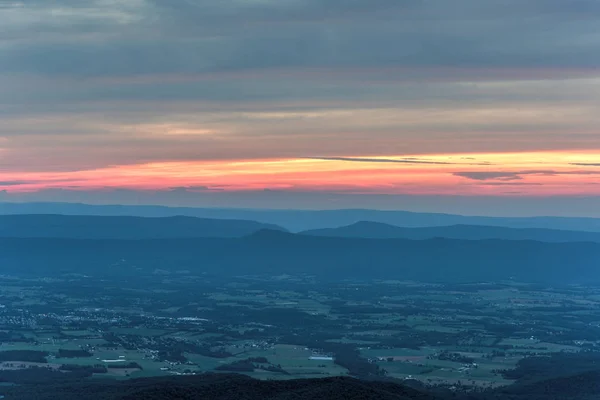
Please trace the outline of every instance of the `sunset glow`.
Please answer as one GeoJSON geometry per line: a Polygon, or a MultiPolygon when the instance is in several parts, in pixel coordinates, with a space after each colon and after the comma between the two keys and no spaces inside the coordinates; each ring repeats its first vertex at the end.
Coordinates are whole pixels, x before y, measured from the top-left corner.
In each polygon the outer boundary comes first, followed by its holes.
{"type": "MultiPolygon", "coordinates": [[[[505,214],[532,213],[542,197],[566,206],[548,206],[547,214],[583,212],[581,198],[593,205],[600,193],[600,57],[594,1],[568,2],[476,2],[420,1],[253,1],[123,0],[0,2],[0,24],[3,34],[0,49],[0,202],[74,202],[155,204],[159,205],[255,207],[400,207],[447,213],[451,196],[459,196],[481,206],[478,212],[496,212],[498,202],[515,202],[505,214]]],[[[460,212],[472,212],[472,206],[461,206],[460,212]]]]}
{"type": "Polygon", "coordinates": [[[29,192],[48,189],[87,190],[131,189],[154,191],[184,190],[193,192],[273,190],[395,194],[505,195],[600,195],[600,152],[551,152],[505,153],[399,156],[391,157],[367,156],[221,161],[177,161],[115,166],[105,168],[68,172],[0,172],[0,189],[10,192],[29,192]]]}

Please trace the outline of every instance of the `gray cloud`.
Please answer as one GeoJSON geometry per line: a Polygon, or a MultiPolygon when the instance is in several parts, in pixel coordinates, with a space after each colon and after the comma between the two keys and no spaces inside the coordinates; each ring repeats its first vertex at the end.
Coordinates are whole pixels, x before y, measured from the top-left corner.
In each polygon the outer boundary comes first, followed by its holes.
{"type": "Polygon", "coordinates": [[[14,180],[9,180],[11,181],[0,181],[0,186],[18,186],[20,185],[33,184],[38,182],[36,181],[14,180]]]}
{"type": "Polygon", "coordinates": [[[391,163],[414,164],[428,164],[449,165],[453,165],[457,163],[422,160],[413,158],[399,159],[371,158],[342,157],[308,157],[311,159],[320,160],[341,161],[356,162],[379,163],[391,163]]]}
{"type": "MultiPolygon", "coordinates": [[[[213,159],[285,157],[319,153],[330,157],[348,154],[413,154],[470,151],[507,151],[576,148],[600,148],[595,108],[599,99],[598,85],[600,4],[597,0],[325,0],[283,1],[193,0],[25,0],[0,2],[0,88],[0,137],[5,137],[3,159],[10,169],[71,169],[170,159],[213,159]],[[255,120],[238,115],[252,112],[353,111],[379,108],[424,110],[422,115],[405,119],[373,118],[371,127],[343,116],[325,123],[301,116],[288,120],[255,120]],[[184,123],[227,133],[212,137],[176,137],[119,128],[153,123],[184,123]],[[528,117],[519,118],[511,112],[481,121],[443,121],[439,113],[505,110],[526,110],[528,117]],[[543,111],[553,104],[568,116],[559,120],[550,118],[556,111],[543,111]],[[23,159],[33,160],[30,167],[23,165],[23,159]],[[268,144],[258,146],[258,137],[268,144]]],[[[495,179],[519,179],[507,176],[495,179]]]]}
{"type": "Polygon", "coordinates": [[[507,182],[485,182],[481,183],[481,185],[486,186],[542,186],[542,184],[541,183],[527,182],[518,182],[511,181],[507,182]]]}
{"type": "Polygon", "coordinates": [[[486,180],[497,180],[495,179],[504,180],[518,180],[522,179],[519,173],[509,172],[457,172],[453,173],[453,175],[466,178],[473,180],[485,181],[486,180]]]}
{"type": "Polygon", "coordinates": [[[168,189],[169,192],[180,193],[193,193],[212,192],[216,192],[224,190],[224,188],[222,187],[204,186],[182,186],[178,187],[172,187],[168,189]]]}
{"type": "Polygon", "coordinates": [[[580,170],[582,171],[566,171],[544,170],[525,170],[523,171],[476,171],[454,172],[453,175],[473,180],[480,181],[494,180],[509,181],[521,180],[523,175],[543,175],[547,176],[568,175],[600,175],[600,171],[580,170]]]}
{"type": "Polygon", "coordinates": [[[18,45],[8,46],[2,51],[0,69],[4,73],[28,72],[53,76],[126,76],[157,73],[197,73],[282,68],[330,67],[335,68],[396,67],[444,67],[503,68],[556,67],[595,68],[600,60],[596,42],[592,40],[598,21],[598,2],[580,0],[562,4],[557,0],[504,1],[488,0],[484,6],[476,0],[445,1],[389,0],[326,0],[242,3],[238,1],[176,0],[166,1],[158,0],[114,3],[111,8],[98,1],[87,2],[87,7],[61,0],[52,2],[27,1],[12,13],[25,19],[45,15],[53,9],[75,8],[70,17],[55,18],[56,26],[48,22],[51,18],[37,20],[35,31],[30,24],[8,24],[19,38],[18,45]],[[39,30],[57,34],[52,40],[40,40],[39,30]],[[95,33],[73,42],[72,35],[95,33]]]}

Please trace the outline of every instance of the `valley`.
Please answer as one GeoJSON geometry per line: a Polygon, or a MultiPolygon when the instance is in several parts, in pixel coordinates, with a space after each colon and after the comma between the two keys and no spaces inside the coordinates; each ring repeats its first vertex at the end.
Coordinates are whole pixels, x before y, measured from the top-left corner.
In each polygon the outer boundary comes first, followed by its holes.
{"type": "Polygon", "coordinates": [[[325,283],[301,276],[239,276],[225,280],[182,272],[169,274],[159,272],[148,276],[111,281],[71,276],[32,279],[3,276],[0,282],[0,380],[22,382],[80,376],[120,379],[126,378],[198,374],[208,372],[235,372],[261,379],[278,379],[350,376],[365,378],[391,378],[458,390],[475,391],[513,384],[519,379],[514,372],[525,358],[544,364],[548,357],[572,357],[565,362],[580,363],[578,356],[592,354],[600,360],[600,288],[572,285],[556,288],[510,281],[494,283],[460,284],[429,284],[401,281],[385,281],[325,283]],[[14,370],[28,370],[28,374],[14,375],[14,370]]]}

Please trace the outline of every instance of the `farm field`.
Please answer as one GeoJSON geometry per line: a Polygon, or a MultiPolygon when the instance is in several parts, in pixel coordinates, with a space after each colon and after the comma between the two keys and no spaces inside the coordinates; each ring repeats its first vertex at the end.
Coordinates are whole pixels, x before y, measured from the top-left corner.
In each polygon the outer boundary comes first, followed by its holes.
{"type": "Polygon", "coordinates": [[[208,372],[235,372],[261,379],[285,379],[351,375],[417,381],[427,385],[458,385],[485,388],[507,385],[513,382],[510,371],[517,369],[525,358],[570,354],[575,355],[600,351],[600,288],[573,286],[552,289],[512,282],[459,285],[419,284],[395,281],[347,282],[319,284],[308,278],[279,279],[242,277],[224,282],[194,277],[172,280],[159,276],[150,276],[108,287],[82,277],[56,280],[2,278],[0,288],[0,374],[21,369],[65,374],[83,373],[93,378],[125,379],[139,377],[198,374],[208,372]]]}

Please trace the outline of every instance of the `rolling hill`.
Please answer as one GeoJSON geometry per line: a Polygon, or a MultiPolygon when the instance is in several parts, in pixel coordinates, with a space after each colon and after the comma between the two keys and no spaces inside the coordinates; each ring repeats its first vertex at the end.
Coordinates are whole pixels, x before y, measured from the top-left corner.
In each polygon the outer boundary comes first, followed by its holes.
{"type": "Polygon", "coordinates": [[[126,216],[82,216],[60,215],[0,215],[0,237],[31,237],[94,239],[151,239],[184,238],[221,237],[242,237],[264,229],[283,230],[283,228],[270,224],[265,224],[253,221],[208,219],[181,216],[149,218],[126,216]]]}
{"type": "Polygon", "coordinates": [[[157,270],[172,272],[183,270],[225,278],[242,275],[256,275],[269,276],[286,274],[309,275],[324,281],[387,279],[409,280],[429,282],[481,282],[513,279],[518,281],[560,285],[600,283],[600,243],[546,243],[534,241],[485,240],[475,241],[448,239],[414,240],[317,237],[266,230],[241,238],[152,239],[144,240],[94,240],[47,238],[0,238],[0,263],[4,274],[47,276],[75,273],[97,276],[143,276],[157,270]]]}
{"type": "Polygon", "coordinates": [[[318,236],[385,239],[396,238],[420,240],[436,238],[445,238],[469,240],[494,239],[517,240],[534,240],[546,242],[595,242],[600,243],[600,233],[559,230],[536,228],[510,228],[490,226],[466,225],[457,225],[434,227],[408,228],[395,226],[376,222],[362,221],[354,224],[338,228],[330,228],[300,232],[305,235],[318,236]]]}

